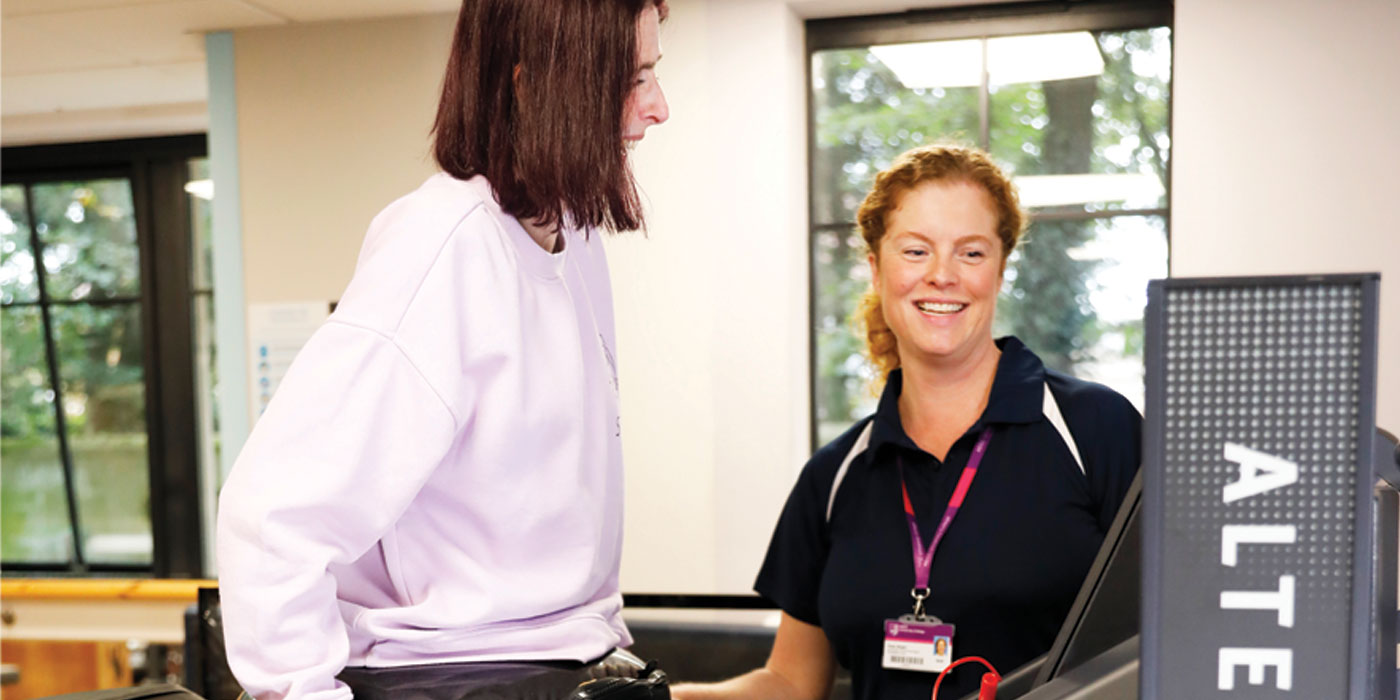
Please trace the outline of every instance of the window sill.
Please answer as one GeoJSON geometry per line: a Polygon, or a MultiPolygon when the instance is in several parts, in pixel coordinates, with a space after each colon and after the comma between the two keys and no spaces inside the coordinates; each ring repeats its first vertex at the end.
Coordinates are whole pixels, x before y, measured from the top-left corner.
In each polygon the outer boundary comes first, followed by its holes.
{"type": "Polygon", "coordinates": [[[79,600],[142,600],[196,602],[198,588],[217,586],[217,581],[201,579],[2,579],[0,583],[0,599],[10,601],[18,599],[33,600],[52,600],[56,599],[79,600]]]}
{"type": "Polygon", "coordinates": [[[214,580],[96,579],[0,579],[0,598],[3,602],[3,636],[7,639],[109,641],[139,640],[160,643],[181,643],[184,637],[184,611],[197,600],[198,588],[218,585],[214,580]]]}

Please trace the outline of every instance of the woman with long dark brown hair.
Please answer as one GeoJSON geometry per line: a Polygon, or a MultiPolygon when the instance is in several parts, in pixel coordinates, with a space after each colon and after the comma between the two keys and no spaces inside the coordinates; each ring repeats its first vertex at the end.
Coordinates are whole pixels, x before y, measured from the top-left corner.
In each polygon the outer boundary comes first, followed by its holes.
{"type": "Polygon", "coordinates": [[[504,660],[593,660],[629,643],[618,585],[623,493],[613,309],[601,234],[642,228],[643,216],[626,149],[669,115],[655,72],[666,0],[465,0],[460,11],[433,133],[439,172],[372,220],[351,282],[330,319],[303,348],[244,448],[221,495],[218,546],[228,656],[237,679],[255,698],[349,698],[343,669],[504,660]]]}

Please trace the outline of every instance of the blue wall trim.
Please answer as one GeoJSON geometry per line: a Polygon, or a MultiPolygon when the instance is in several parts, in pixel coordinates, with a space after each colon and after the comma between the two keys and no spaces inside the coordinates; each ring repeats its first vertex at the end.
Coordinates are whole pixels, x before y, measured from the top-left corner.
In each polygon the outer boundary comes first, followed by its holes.
{"type": "Polygon", "coordinates": [[[213,542],[216,497],[247,437],[249,430],[244,283],[234,43],[232,34],[226,31],[207,34],[205,41],[208,81],[209,132],[208,137],[210,171],[215,193],[212,205],[213,275],[217,353],[219,430],[221,446],[218,473],[202,475],[207,501],[205,505],[206,560],[206,571],[216,571],[213,542]]]}

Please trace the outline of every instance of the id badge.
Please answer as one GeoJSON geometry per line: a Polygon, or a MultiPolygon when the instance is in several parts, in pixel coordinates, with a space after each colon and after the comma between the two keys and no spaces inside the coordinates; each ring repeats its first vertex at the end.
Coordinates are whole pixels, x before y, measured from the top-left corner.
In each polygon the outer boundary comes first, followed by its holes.
{"type": "Polygon", "coordinates": [[[941,622],[935,618],[921,620],[900,618],[885,621],[883,668],[937,673],[946,669],[951,662],[954,625],[941,622]]]}

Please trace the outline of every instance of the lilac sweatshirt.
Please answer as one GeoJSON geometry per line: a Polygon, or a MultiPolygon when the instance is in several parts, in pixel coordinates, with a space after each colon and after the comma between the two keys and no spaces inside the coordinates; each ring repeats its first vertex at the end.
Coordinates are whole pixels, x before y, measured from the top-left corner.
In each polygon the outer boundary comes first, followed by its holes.
{"type": "Polygon", "coordinates": [[[376,666],[511,659],[591,659],[632,641],[622,621],[619,579],[623,489],[612,300],[600,236],[565,231],[565,249],[552,255],[538,246],[514,218],[501,212],[484,178],[462,181],[440,173],[374,218],[354,273],[335,313],[300,352],[241,453],[221,495],[217,545],[229,664],[240,683],[256,698],[348,698],[351,692],[333,677],[346,665],[376,666]]]}

